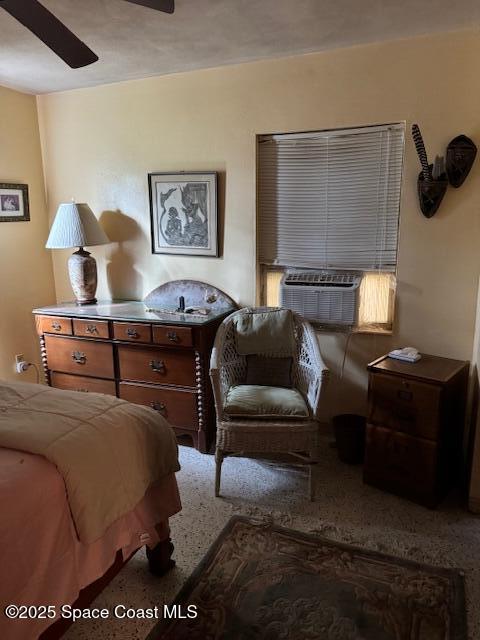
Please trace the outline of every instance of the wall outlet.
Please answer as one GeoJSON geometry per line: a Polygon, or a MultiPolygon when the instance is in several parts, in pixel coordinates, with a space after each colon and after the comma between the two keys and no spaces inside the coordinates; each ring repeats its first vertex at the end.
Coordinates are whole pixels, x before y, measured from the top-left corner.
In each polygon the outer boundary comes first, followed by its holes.
{"type": "Polygon", "coordinates": [[[23,373],[27,371],[31,364],[27,362],[23,354],[17,354],[15,357],[15,368],[17,373],[23,373]]]}

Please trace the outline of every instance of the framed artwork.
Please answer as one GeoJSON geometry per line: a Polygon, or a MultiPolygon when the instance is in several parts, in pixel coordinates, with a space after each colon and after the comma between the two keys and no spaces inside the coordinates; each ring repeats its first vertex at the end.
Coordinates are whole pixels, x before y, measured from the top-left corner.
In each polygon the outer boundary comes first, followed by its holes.
{"type": "Polygon", "coordinates": [[[16,184],[0,183],[0,222],[30,221],[28,190],[28,185],[22,184],[16,184]]]}
{"type": "Polygon", "coordinates": [[[149,183],[151,218],[152,254],[167,254],[218,257],[217,190],[217,172],[200,172],[182,173],[152,173],[148,175],[149,183]]]}

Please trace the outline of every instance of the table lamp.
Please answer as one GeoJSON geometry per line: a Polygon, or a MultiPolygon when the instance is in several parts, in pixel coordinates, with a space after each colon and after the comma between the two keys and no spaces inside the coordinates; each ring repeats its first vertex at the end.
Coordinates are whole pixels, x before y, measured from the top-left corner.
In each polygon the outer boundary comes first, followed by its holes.
{"type": "Polygon", "coordinates": [[[58,249],[78,247],[78,251],[74,252],[68,259],[68,268],[71,285],[78,305],[96,304],[95,294],[97,286],[97,270],[96,261],[84,247],[107,244],[110,242],[89,206],[84,203],[69,202],[60,204],[55,218],[52,225],[46,245],[47,249],[58,249]]]}

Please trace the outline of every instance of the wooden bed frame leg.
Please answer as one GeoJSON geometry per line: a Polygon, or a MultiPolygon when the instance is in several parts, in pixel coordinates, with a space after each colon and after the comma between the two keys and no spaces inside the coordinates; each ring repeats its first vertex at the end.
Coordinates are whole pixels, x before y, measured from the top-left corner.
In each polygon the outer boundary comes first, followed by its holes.
{"type": "Polygon", "coordinates": [[[174,546],[170,538],[167,538],[160,542],[152,549],[146,547],[146,553],[149,565],[149,569],[152,574],[156,576],[163,576],[175,566],[175,561],[171,558],[174,548],[174,546]]]}

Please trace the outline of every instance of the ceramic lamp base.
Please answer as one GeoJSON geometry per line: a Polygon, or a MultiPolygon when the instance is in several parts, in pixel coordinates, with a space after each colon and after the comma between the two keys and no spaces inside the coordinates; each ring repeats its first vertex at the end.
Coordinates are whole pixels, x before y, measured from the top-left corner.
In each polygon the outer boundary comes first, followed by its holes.
{"type": "Polygon", "coordinates": [[[68,268],[71,285],[78,305],[82,305],[93,304],[97,302],[95,295],[97,284],[97,272],[96,261],[90,254],[81,247],[78,251],[71,255],[68,261],[68,268]]]}

